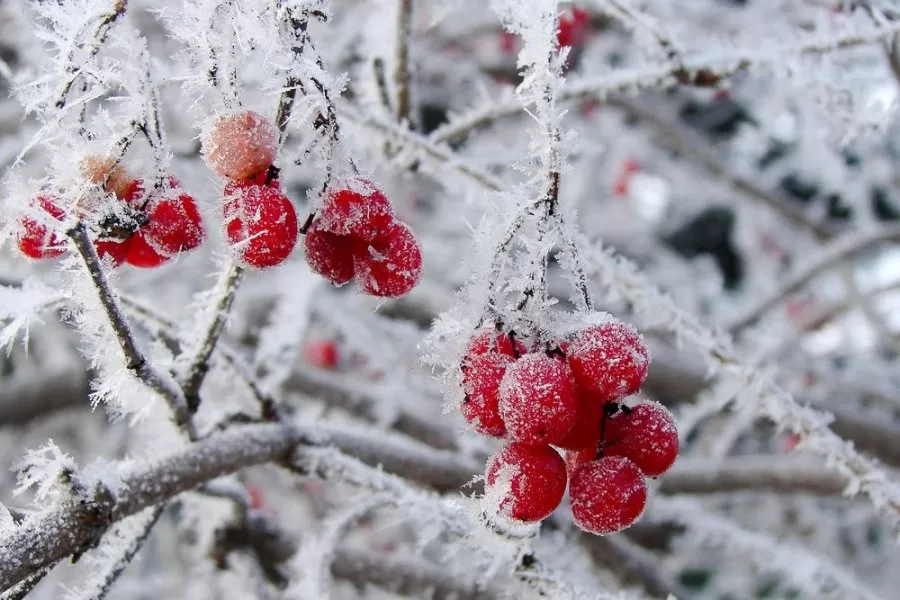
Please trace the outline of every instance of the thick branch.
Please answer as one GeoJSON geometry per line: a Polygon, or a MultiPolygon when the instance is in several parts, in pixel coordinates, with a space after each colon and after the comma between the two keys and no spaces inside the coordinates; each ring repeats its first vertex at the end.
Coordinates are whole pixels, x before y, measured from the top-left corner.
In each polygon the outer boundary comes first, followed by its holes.
{"type": "Polygon", "coordinates": [[[482,465],[470,464],[455,454],[433,450],[410,441],[400,441],[379,435],[363,437],[343,428],[325,426],[295,427],[277,424],[234,427],[226,432],[192,444],[180,452],[123,474],[121,486],[117,488],[114,500],[106,513],[109,520],[97,524],[97,507],[76,500],[68,501],[28,517],[22,524],[0,540],[0,591],[4,591],[35,572],[78,551],[90,543],[111,524],[151,506],[160,504],[203,483],[246,467],[269,462],[282,462],[294,457],[302,458],[305,449],[316,447],[334,447],[382,469],[441,490],[459,489],[482,465]]]}

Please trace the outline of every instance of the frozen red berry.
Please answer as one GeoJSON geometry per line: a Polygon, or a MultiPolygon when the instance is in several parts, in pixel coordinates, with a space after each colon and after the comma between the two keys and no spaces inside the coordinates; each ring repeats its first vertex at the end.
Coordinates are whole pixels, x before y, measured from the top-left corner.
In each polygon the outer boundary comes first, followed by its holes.
{"type": "Polygon", "coordinates": [[[323,369],[334,369],[338,364],[339,356],[337,346],[334,341],[326,339],[313,339],[306,342],[303,347],[303,356],[307,363],[323,369]]]}
{"type": "Polygon", "coordinates": [[[598,438],[594,443],[586,445],[582,448],[565,450],[564,455],[567,471],[570,476],[581,466],[586,463],[595,460],[599,457],[598,453],[599,433],[598,438]]]}
{"type": "Polygon", "coordinates": [[[248,179],[242,179],[238,180],[234,179],[227,180],[224,186],[224,195],[226,198],[234,196],[243,190],[253,186],[266,186],[281,190],[281,183],[278,178],[268,179],[268,169],[260,173],[255,176],[248,179]]]}
{"type": "Polygon", "coordinates": [[[355,256],[365,250],[365,243],[350,236],[343,236],[330,233],[321,229],[320,223],[317,219],[308,230],[304,239],[305,254],[308,265],[313,272],[323,276],[336,286],[341,286],[349,282],[354,278],[356,270],[355,261],[355,256]]]}
{"type": "Polygon", "coordinates": [[[585,463],[575,470],[570,477],[569,490],[573,520],[578,527],[587,532],[599,535],[604,535],[624,530],[638,520],[645,508],[648,492],[646,481],[640,469],[628,458],[617,456],[605,456],[596,460],[585,463]]]}
{"type": "Polygon", "coordinates": [[[616,320],[611,320],[603,324],[590,327],[577,333],[574,337],[569,350],[569,362],[577,382],[582,392],[593,395],[602,401],[615,400],[638,391],[647,375],[650,362],[649,352],[636,329],[629,324],[616,320]]]}
{"type": "Polygon", "coordinates": [[[590,15],[586,10],[576,7],[574,7],[562,15],[559,20],[559,28],[557,34],[557,39],[559,47],[576,47],[582,44],[585,40],[589,31],[590,19],[590,15]]]}
{"type": "Polygon", "coordinates": [[[574,426],[570,431],[557,445],[562,448],[571,449],[579,449],[596,443],[599,439],[601,424],[605,402],[598,399],[594,396],[578,390],[577,395],[578,400],[577,413],[577,418],[574,426]]]}
{"type": "Polygon", "coordinates": [[[480,355],[488,353],[498,353],[515,359],[527,353],[527,349],[524,343],[512,332],[499,332],[492,328],[483,330],[472,339],[469,344],[466,353],[466,358],[473,358],[480,355]]]}
{"type": "Polygon", "coordinates": [[[363,179],[343,180],[326,190],[319,216],[322,230],[335,234],[353,236],[365,241],[371,241],[380,236],[393,222],[393,208],[387,197],[370,181],[363,179]]]}
{"type": "Polygon", "coordinates": [[[145,198],[143,180],[137,180],[131,183],[127,195],[128,202],[137,207],[143,207],[148,221],[135,233],[134,238],[140,238],[129,251],[128,262],[136,266],[158,266],[153,264],[152,253],[158,254],[162,259],[167,259],[179,253],[191,251],[200,246],[206,238],[206,234],[202,219],[193,198],[182,190],[177,180],[170,178],[167,187],[152,193],[149,198],[145,198]],[[149,261],[137,257],[146,257],[149,261]]]}
{"type": "Polygon", "coordinates": [[[130,246],[133,238],[133,236],[125,240],[112,239],[104,240],[95,240],[94,245],[100,259],[105,259],[108,257],[111,261],[113,266],[119,266],[126,261],[130,250],[130,246]]]}
{"type": "Polygon", "coordinates": [[[500,438],[506,436],[506,427],[499,413],[499,393],[501,382],[508,366],[513,362],[511,358],[502,354],[487,353],[473,358],[463,365],[465,399],[461,406],[461,411],[467,422],[473,425],[474,429],[484,435],[500,438]]]}
{"type": "Polygon", "coordinates": [[[248,266],[262,269],[277,266],[286,260],[295,247],[298,234],[298,223],[296,213],[290,200],[275,187],[251,185],[243,188],[237,193],[227,198],[224,208],[226,238],[232,246],[238,260],[248,266]]]}
{"type": "Polygon", "coordinates": [[[51,218],[61,222],[65,216],[65,212],[59,207],[54,199],[45,195],[40,195],[32,201],[34,216],[23,216],[19,223],[19,229],[17,239],[18,249],[26,256],[36,259],[47,259],[61,256],[65,251],[65,237],[49,230],[48,224],[52,223],[51,218]],[[41,211],[45,215],[38,215],[41,211]]]}
{"type": "Polygon", "coordinates": [[[219,116],[214,122],[203,138],[203,152],[207,163],[213,171],[224,177],[235,179],[249,179],[267,170],[274,162],[279,134],[271,121],[252,111],[243,111],[237,113],[219,116]]]}
{"type": "Polygon", "coordinates": [[[130,265],[141,268],[154,268],[163,264],[169,260],[170,256],[161,254],[149,243],[145,236],[138,232],[136,233],[124,244],[127,248],[125,260],[130,265]]]}
{"type": "Polygon", "coordinates": [[[412,230],[403,222],[395,221],[388,225],[382,233],[364,247],[362,251],[356,255],[355,268],[360,287],[366,293],[373,296],[397,298],[404,295],[414,288],[422,274],[422,255],[420,246],[412,230]]]}
{"type": "Polygon", "coordinates": [[[558,444],[574,427],[577,416],[578,401],[571,371],[565,361],[542,353],[528,353],[508,367],[501,384],[499,408],[509,436],[516,441],[528,444],[558,444]]]}
{"type": "Polygon", "coordinates": [[[668,409],[656,402],[646,402],[624,411],[608,419],[605,434],[605,454],[626,457],[636,464],[647,477],[656,477],[664,473],[674,464],[679,452],[679,439],[674,417],[668,409]]]}
{"type": "Polygon", "coordinates": [[[533,446],[517,443],[512,443],[503,447],[488,460],[486,471],[487,494],[499,488],[507,490],[500,502],[500,512],[508,518],[529,522],[542,520],[551,514],[561,503],[566,487],[566,471],[564,461],[556,451],[545,445],[533,446]]]}

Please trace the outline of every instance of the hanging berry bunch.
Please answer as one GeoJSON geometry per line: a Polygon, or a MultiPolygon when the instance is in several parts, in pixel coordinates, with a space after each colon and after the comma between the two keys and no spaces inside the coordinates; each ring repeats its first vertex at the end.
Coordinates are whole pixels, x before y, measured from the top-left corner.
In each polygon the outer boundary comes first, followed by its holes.
{"type": "Polygon", "coordinates": [[[510,442],[488,460],[486,474],[488,490],[505,489],[499,509],[508,518],[527,522],[543,520],[560,505],[568,482],[575,524],[590,533],[605,534],[629,527],[642,513],[648,496],[645,478],[659,476],[672,466],[678,454],[678,436],[671,413],[659,404],[648,403],[629,408],[621,399],[638,391],[648,372],[651,356],[636,330],[625,322],[613,320],[578,331],[574,336],[532,351],[512,332],[483,329],[471,340],[461,364],[465,397],[460,411],[476,431],[488,436],[506,439],[510,442]],[[555,448],[565,452],[565,459],[555,448]]]}
{"type": "Polygon", "coordinates": [[[395,218],[392,203],[375,184],[365,179],[355,178],[336,182],[325,190],[323,203],[319,214],[315,217],[306,233],[305,242],[306,258],[311,270],[321,275],[337,286],[345,285],[355,278],[360,289],[369,296],[398,298],[412,290],[419,281],[422,270],[422,251],[416,238],[409,226],[395,218]]]}
{"type": "MultiPolygon", "coordinates": [[[[110,257],[114,267],[125,263],[142,268],[158,267],[179,254],[192,251],[202,245],[206,238],[205,227],[193,197],[184,191],[176,178],[169,177],[159,184],[148,188],[142,179],[133,179],[124,168],[112,159],[89,155],[81,161],[81,173],[92,184],[103,186],[103,192],[115,198],[109,210],[100,215],[91,215],[93,227],[100,233],[94,238],[94,246],[100,258],[110,257]]],[[[32,214],[25,215],[20,219],[17,240],[19,250],[26,256],[36,259],[47,259],[61,256],[66,249],[64,232],[54,230],[52,220],[63,222],[70,212],[75,212],[60,194],[46,192],[37,196],[31,203],[32,214]]]]}
{"type": "Polygon", "coordinates": [[[299,230],[296,212],[291,201],[282,191],[274,164],[278,141],[278,130],[270,121],[255,112],[249,110],[219,116],[205,134],[203,146],[204,157],[209,167],[227,180],[223,193],[224,201],[222,206],[225,236],[237,262],[243,266],[264,269],[280,265],[289,257],[296,245],[299,230]]]}

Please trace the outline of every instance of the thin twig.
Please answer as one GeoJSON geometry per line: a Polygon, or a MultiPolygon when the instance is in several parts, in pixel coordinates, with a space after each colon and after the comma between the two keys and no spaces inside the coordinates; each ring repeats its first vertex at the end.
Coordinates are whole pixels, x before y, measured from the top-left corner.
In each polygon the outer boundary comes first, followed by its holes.
{"type": "Polygon", "coordinates": [[[373,74],[375,78],[376,86],[379,92],[379,97],[382,104],[389,113],[394,113],[389,91],[387,85],[385,66],[383,59],[379,57],[375,57],[372,62],[373,74]]]}
{"type": "Polygon", "coordinates": [[[244,271],[242,267],[233,261],[229,261],[221,274],[220,279],[216,286],[215,300],[211,308],[210,320],[200,341],[194,350],[194,354],[189,361],[182,386],[187,404],[187,410],[192,414],[196,413],[200,404],[199,391],[206,376],[210,369],[210,363],[211,357],[229,316],[232,305],[244,271]]]}
{"type": "Polygon", "coordinates": [[[413,0],[397,0],[399,5],[397,21],[395,65],[393,79],[396,91],[396,106],[395,117],[398,123],[412,125],[410,121],[410,110],[411,106],[410,93],[411,77],[409,63],[409,50],[413,9],[413,0]]]}
{"type": "Polygon", "coordinates": [[[190,414],[183,392],[170,377],[157,371],[144,356],[138,347],[133,333],[120,307],[115,294],[110,286],[107,276],[83,222],[79,222],[67,232],[81,256],[98,294],[99,299],[125,359],[126,368],[135,373],[138,378],[164,398],[171,409],[174,422],[190,437],[194,435],[190,420],[190,414]]]}
{"type": "Polygon", "coordinates": [[[874,230],[865,235],[841,239],[824,248],[816,260],[799,269],[778,288],[762,298],[740,316],[732,321],[727,328],[732,335],[736,335],[759,320],[762,316],[789,296],[799,290],[816,277],[831,268],[840,261],[885,244],[900,242],[900,226],[895,225],[874,230]]]}
{"type": "Polygon", "coordinates": [[[143,546],[166,507],[164,503],[154,507],[146,522],[142,525],[138,534],[127,543],[121,550],[121,555],[113,564],[109,572],[104,575],[98,588],[88,597],[92,600],[103,600],[108,594],[112,587],[143,546]]]}

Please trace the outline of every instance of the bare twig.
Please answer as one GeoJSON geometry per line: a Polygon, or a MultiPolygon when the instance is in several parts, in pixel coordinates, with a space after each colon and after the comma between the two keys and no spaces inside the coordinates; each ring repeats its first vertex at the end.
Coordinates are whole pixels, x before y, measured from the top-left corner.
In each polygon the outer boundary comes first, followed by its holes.
{"type": "Polygon", "coordinates": [[[410,121],[410,90],[411,80],[409,62],[409,47],[413,9],[413,0],[397,0],[399,5],[397,23],[395,65],[393,79],[396,90],[396,106],[395,117],[398,123],[405,123],[412,125],[410,121]]]}
{"type": "Polygon", "coordinates": [[[831,268],[840,261],[882,245],[900,241],[900,226],[895,225],[874,230],[864,235],[840,239],[823,249],[821,255],[804,267],[799,269],[778,288],[762,298],[740,316],[732,321],[728,326],[728,330],[732,335],[736,335],[759,320],[762,316],[789,296],[799,290],[816,277],[831,268]]]}
{"type": "Polygon", "coordinates": [[[839,494],[848,486],[848,480],[837,473],[805,457],[795,456],[763,456],[730,457],[722,460],[688,459],[679,460],[675,467],[661,479],[661,491],[668,493],[704,494],[749,491],[773,491],[785,493],[803,493],[828,496],[839,494]]]}
{"type": "Polygon", "coordinates": [[[104,575],[96,590],[89,596],[91,600],[103,600],[107,596],[113,585],[124,572],[146,541],[165,509],[165,504],[160,504],[153,508],[147,519],[142,525],[137,535],[129,541],[121,550],[122,554],[113,564],[111,569],[104,575]]]}
{"type": "Polygon", "coordinates": [[[199,392],[206,375],[210,369],[211,357],[230,313],[231,308],[244,271],[242,267],[233,261],[229,261],[223,270],[216,288],[215,300],[211,309],[210,320],[198,345],[193,350],[193,355],[190,359],[182,387],[187,404],[187,408],[190,413],[195,414],[200,404],[199,392]]]}
{"type": "Polygon", "coordinates": [[[190,422],[190,413],[183,393],[176,383],[168,376],[158,371],[149,363],[140,350],[125,316],[121,310],[118,299],[109,284],[106,274],[83,222],[80,222],[67,232],[80,255],[95,286],[99,299],[125,359],[126,367],[149,387],[161,395],[169,405],[175,423],[189,436],[195,435],[190,422]]]}

